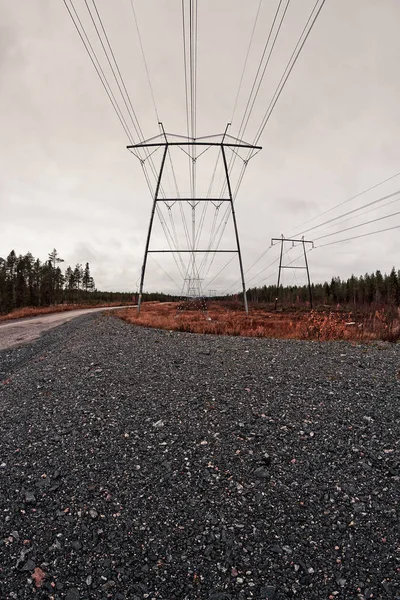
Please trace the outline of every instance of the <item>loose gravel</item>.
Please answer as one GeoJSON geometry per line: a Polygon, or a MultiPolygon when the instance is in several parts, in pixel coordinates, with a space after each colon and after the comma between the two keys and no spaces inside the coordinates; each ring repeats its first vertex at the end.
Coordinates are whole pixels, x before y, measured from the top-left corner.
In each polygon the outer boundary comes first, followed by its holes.
{"type": "Polygon", "coordinates": [[[400,598],[400,461],[400,345],[355,346],[345,343],[326,343],[205,336],[132,327],[112,316],[81,317],[48,333],[30,346],[0,352],[0,599],[15,599],[212,600],[353,599],[400,598]]]}

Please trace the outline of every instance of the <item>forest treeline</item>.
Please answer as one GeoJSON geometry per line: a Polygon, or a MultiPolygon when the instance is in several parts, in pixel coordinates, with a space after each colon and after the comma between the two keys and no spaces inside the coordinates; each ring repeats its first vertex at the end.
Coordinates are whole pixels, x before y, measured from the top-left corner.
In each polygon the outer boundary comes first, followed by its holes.
{"type": "MultiPolygon", "coordinates": [[[[362,275],[357,277],[353,275],[345,281],[335,276],[329,283],[315,284],[311,286],[313,302],[314,306],[319,305],[351,305],[355,306],[374,305],[388,305],[400,306],[400,271],[393,268],[389,274],[383,274],[378,269],[375,273],[362,275]]],[[[277,297],[280,304],[306,304],[309,299],[308,285],[280,287],[278,293],[276,284],[262,287],[250,288],[247,293],[248,301],[253,302],[273,303],[277,297]]]]}
{"type": "MultiPolygon", "coordinates": [[[[97,290],[87,261],[84,266],[79,264],[62,269],[64,261],[54,248],[43,263],[29,252],[24,255],[18,255],[12,250],[5,259],[0,257],[0,313],[8,313],[15,309],[27,307],[42,307],[63,303],[92,305],[113,302],[136,302],[136,295],[131,292],[106,292],[97,290]]],[[[393,268],[389,274],[383,274],[379,271],[357,277],[353,275],[345,281],[335,276],[329,283],[312,284],[313,305],[351,305],[356,306],[385,305],[400,306],[400,271],[393,268]]],[[[249,288],[246,294],[250,303],[274,303],[277,296],[279,304],[288,305],[307,305],[309,298],[308,286],[280,286],[278,293],[276,285],[249,288]]],[[[157,292],[144,294],[143,299],[149,301],[163,301],[180,300],[177,296],[157,292]]]]}
{"type": "MultiPolygon", "coordinates": [[[[128,292],[104,292],[96,289],[95,282],[90,271],[90,266],[87,261],[84,267],[80,264],[61,269],[63,261],[56,249],[52,249],[44,263],[29,252],[24,255],[17,255],[13,249],[6,258],[0,258],[0,313],[7,313],[19,308],[30,307],[43,307],[61,303],[76,304],[87,304],[92,305],[113,302],[131,302],[135,300],[134,296],[128,292]]],[[[146,295],[147,300],[163,300],[169,297],[164,294],[155,293],[146,295]]]]}

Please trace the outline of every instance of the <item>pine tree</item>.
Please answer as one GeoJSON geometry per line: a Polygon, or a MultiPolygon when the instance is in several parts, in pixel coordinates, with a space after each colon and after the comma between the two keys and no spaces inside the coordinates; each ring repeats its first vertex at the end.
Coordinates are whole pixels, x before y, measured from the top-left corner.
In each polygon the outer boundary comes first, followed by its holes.
{"type": "Polygon", "coordinates": [[[14,250],[12,250],[8,256],[6,260],[6,303],[9,311],[16,307],[16,278],[17,258],[14,250]]]}
{"type": "Polygon", "coordinates": [[[16,281],[15,285],[16,293],[16,297],[15,304],[17,308],[23,307],[28,305],[29,301],[28,287],[27,282],[27,273],[25,257],[20,254],[17,260],[16,271],[16,281]]]}
{"type": "Polygon", "coordinates": [[[65,272],[65,277],[64,275],[66,289],[70,291],[74,291],[75,285],[74,273],[69,265],[65,272]]]}
{"type": "Polygon", "coordinates": [[[0,257],[0,313],[6,311],[7,304],[6,297],[6,260],[0,257]]]}
{"type": "Polygon", "coordinates": [[[75,267],[74,271],[75,289],[80,290],[82,282],[83,276],[82,264],[77,264],[75,267]]]}
{"type": "Polygon", "coordinates": [[[33,290],[34,306],[41,306],[42,304],[41,276],[42,265],[40,260],[36,259],[34,262],[32,271],[33,285],[33,290]]]}
{"type": "Polygon", "coordinates": [[[385,290],[384,279],[380,270],[377,270],[375,274],[375,300],[377,303],[386,301],[385,294],[385,290]]]}
{"type": "Polygon", "coordinates": [[[56,249],[55,248],[48,254],[48,258],[54,270],[55,270],[57,265],[62,262],[64,262],[64,259],[60,258],[56,249]]]}
{"type": "Polygon", "coordinates": [[[82,279],[82,286],[85,291],[91,291],[94,287],[94,281],[92,277],[91,278],[89,263],[87,262],[84,269],[82,279]]]}
{"type": "Polygon", "coordinates": [[[394,304],[398,304],[399,300],[400,290],[400,282],[398,276],[394,267],[393,267],[388,279],[387,286],[388,284],[388,301],[394,304]]]}

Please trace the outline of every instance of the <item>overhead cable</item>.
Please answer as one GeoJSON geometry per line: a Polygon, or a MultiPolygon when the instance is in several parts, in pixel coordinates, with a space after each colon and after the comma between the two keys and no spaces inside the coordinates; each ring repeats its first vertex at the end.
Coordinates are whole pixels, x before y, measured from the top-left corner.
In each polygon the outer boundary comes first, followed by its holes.
{"type": "Polygon", "coordinates": [[[130,0],[131,7],[134,20],[141,50],[141,52],[147,76],[147,79],[152,99],[157,121],[158,123],[160,120],[159,113],[158,113],[153,87],[151,82],[150,75],[145,54],[137,18],[136,12],[134,6],[134,0],[130,0]]]}
{"type": "Polygon", "coordinates": [[[150,255],[149,255],[154,262],[159,268],[159,269],[163,271],[166,276],[170,279],[179,290],[180,292],[181,288],[180,287],[172,277],[159,263],[154,257],[151,253],[150,255]]]}
{"type": "Polygon", "coordinates": [[[239,83],[238,89],[236,95],[231,117],[230,121],[233,122],[234,117],[239,97],[241,90],[250,52],[252,46],[254,35],[258,20],[260,11],[262,4],[263,0],[259,0],[258,8],[256,14],[251,34],[243,67],[239,83]]]}
{"type": "Polygon", "coordinates": [[[235,253],[228,261],[208,283],[205,287],[209,287],[213,282],[229,265],[235,258],[236,258],[235,253]]]}
{"type": "Polygon", "coordinates": [[[353,214],[363,209],[377,204],[395,196],[400,194],[400,190],[397,191],[362,205],[343,214],[332,218],[318,225],[313,226],[290,237],[296,237],[312,231],[325,225],[336,221],[351,214],[353,214]]]}
{"type": "Polygon", "coordinates": [[[348,231],[367,225],[396,216],[400,214],[400,211],[399,211],[388,215],[387,215],[359,224],[343,229],[339,231],[323,235],[314,239],[315,242],[321,239],[323,239],[348,231]]]}
{"type": "Polygon", "coordinates": [[[139,123],[128,93],[126,87],[124,80],[122,76],[108,37],[105,30],[103,23],[94,0],[92,2],[99,21],[114,63],[114,67],[106,49],[98,28],[87,0],[84,0],[85,4],[101,45],[122,98],[135,130],[140,142],[144,139],[143,133],[141,131],[139,123]],[[119,76],[119,80],[116,74],[116,70],[119,76]]]}
{"type": "Polygon", "coordinates": [[[373,235],[384,232],[390,231],[396,229],[400,229],[400,225],[399,225],[391,227],[371,232],[359,235],[344,239],[332,241],[327,243],[316,247],[321,248],[327,246],[352,240],[373,235]]]}
{"type": "Polygon", "coordinates": [[[310,16],[288,63],[284,73],[279,83],[276,91],[265,114],[255,138],[254,146],[257,144],[265,128],[277,102],[292,71],[316,21],[324,5],[326,0],[321,0],[320,5],[316,11],[319,0],[317,0],[310,16]],[[300,41],[307,27],[308,29],[304,36],[304,38],[300,41]],[[313,17],[312,15],[316,9],[315,15],[313,17]]]}
{"type": "MultiPolygon", "coordinates": [[[[326,0],[317,0],[301,33],[297,43],[287,64],[282,76],[274,93],[253,141],[253,145],[257,145],[262,134],[269,120],[277,102],[292,71],[315,23],[324,5],[326,0]]],[[[247,162],[244,162],[235,191],[235,198],[238,193],[246,170],[247,162]]],[[[249,153],[247,158],[251,157],[249,153]]]]}
{"type": "Polygon", "coordinates": [[[349,218],[339,222],[340,223],[330,224],[327,228],[327,229],[331,229],[331,228],[339,225],[341,226],[344,224],[359,218],[363,216],[372,212],[375,212],[376,210],[380,210],[394,203],[400,202],[400,195],[399,197],[384,204],[378,207],[370,208],[369,210],[361,212],[360,214],[349,218]]]}
{"type": "Polygon", "coordinates": [[[297,228],[299,228],[325,215],[342,206],[374,189],[395,178],[399,176],[400,172],[399,172],[375,184],[345,200],[326,210],[322,212],[308,220],[298,225],[297,228]]]}
{"type": "MultiPolygon", "coordinates": [[[[278,26],[273,40],[271,46],[270,50],[263,68],[263,70],[252,99],[250,107],[248,110],[248,114],[244,116],[241,127],[242,135],[244,135],[244,133],[247,128],[251,113],[254,107],[255,102],[259,93],[260,88],[268,66],[278,37],[284,20],[291,0],[286,0],[286,6],[285,6],[278,26]]],[[[264,52],[270,39],[268,38],[266,46],[264,52]]],[[[275,23],[275,19],[274,18],[273,27],[275,23]]]]}
{"type": "Polygon", "coordinates": [[[80,19],[71,0],[70,3],[76,17],[74,17],[68,5],[66,0],[63,0],[65,6],[76,29],[88,55],[104,88],[107,95],[128,138],[131,143],[134,143],[133,137],[131,133],[113,92],[99,61],[95,51],[88,37],[80,19]],[[79,29],[78,22],[82,30],[79,29]]]}
{"type": "MultiPolygon", "coordinates": [[[[286,4],[278,27],[268,56],[260,77],[260,72],[263,66],[263,62],[268,49],[269,44],[282,4],[284,0],[279,0],[279,1],[267,38],[251,89],[245,108],[239,129],[238,138],[243,137],[252,111],[270,60],[271,55],[273,50],[289,5],[291,0],[286,0],[286,4]],[[255,92],[254,91],[257,85],[257,88],[255,92]]],[[[233,154],[230,159],[228,169],[229,174],[231,173],[235,164],[237,156],[233,154]]],[[[222,198],[226,189],[226,181],[225,181],[221,191],[220,196],[222,198]]]]}

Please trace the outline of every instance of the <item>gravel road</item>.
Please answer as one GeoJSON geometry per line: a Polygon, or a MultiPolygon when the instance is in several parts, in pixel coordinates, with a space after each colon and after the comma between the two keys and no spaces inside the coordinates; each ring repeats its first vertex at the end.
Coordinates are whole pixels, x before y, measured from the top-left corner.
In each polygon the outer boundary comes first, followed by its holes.
{"type": "Polygon", "coordinates": [[[101,311],[102,312],[110,310],[114,310],[122,307],[96,307],[92,308],[80,309],[48,314],[35,317],[19,319],[2,322],[0,322],[0,350],[9,348],[33,341],[41,336],[44,332],[69,321],[79,316],[101,311]]]}
{"type": "Polygon", "coordinates": [[[256,600],[400,599],[400,445],[400,345],[355,346],[345,343],[326,343],[205,336],[132,327],[109,315],[83,316],[48,332],[33,344],[0,352],[0,599],[135,600],[256,600]]]}

